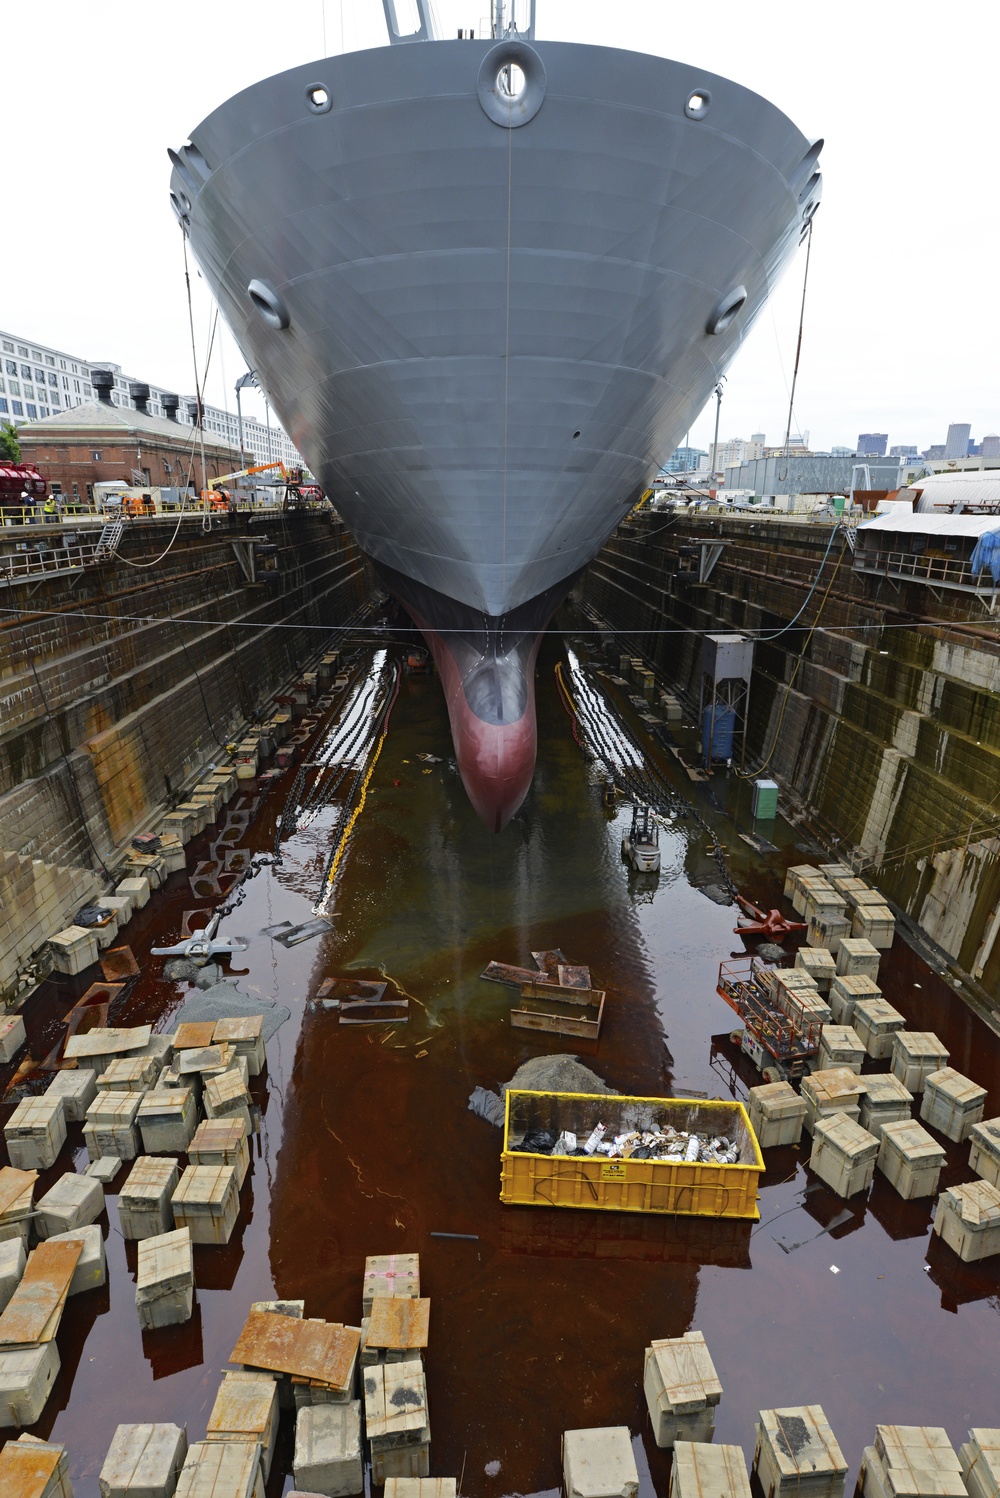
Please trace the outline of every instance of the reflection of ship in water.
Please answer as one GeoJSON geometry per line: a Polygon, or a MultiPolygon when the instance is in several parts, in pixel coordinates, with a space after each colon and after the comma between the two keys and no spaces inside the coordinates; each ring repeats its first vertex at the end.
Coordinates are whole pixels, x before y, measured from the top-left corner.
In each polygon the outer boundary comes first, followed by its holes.
{"type": "Polygon", "coordinates": [[[500,1220],[500,1245],[503,1253],[538,1257],[648,1262],[698,1267],[706,1265],[750,1269],[750,1238],[754,1223],[747,1220],[651,1216],[625,1213],[506,1207],[500,1220]]]}

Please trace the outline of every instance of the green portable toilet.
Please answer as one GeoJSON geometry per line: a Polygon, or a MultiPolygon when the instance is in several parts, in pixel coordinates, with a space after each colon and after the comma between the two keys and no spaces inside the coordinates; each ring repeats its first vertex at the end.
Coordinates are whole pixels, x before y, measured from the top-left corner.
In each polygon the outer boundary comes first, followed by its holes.
{"type": "Polygon", "coordinates": [[[777,813],[778,793],[778,785],[773,779],[759,779],[754,781],[753,800],[753,815],[756,820],[769,820],[774,819],[777,813]]]}

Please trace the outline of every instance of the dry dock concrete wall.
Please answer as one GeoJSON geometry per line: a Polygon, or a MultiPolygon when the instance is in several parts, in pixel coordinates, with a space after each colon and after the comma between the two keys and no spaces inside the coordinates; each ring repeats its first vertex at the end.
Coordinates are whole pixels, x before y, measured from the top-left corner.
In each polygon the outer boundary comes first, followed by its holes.
{"type": "MultiPolygon", "coordinates": [[[[253,525],[223,517],[206,531],[198,519],[185,519],[172,543],[176,520],[147,520],[128,526],[114,559],[72,571],[19,576],[13,531],[0,532],[0,550],[14,561],[0,583],[0,906],[6,917],[0,936],[0,992],[6,970],[67,919],[101,885],[104,865],[151,815],[176,799],[185,780],[231,740],[258,709],[372,593],[371,573],[341,523],[327,511],[256,516],[253,525]],[[275,545],[278,565],[270,581],[249,582],[241,560],[254,536],[275,545]]],[[[32,528],[30,538],[58,544],[60,532],[32,528]]]]}
{"type": "Polygon", "coordinates": [[[758,636],[751,693],[746,770],[773,776],[797,799],[827,844],[853,860],[994,1001],[1000,997],[1000,635],[986,607],[973,597],[856,573],[846,536],[827,523],[708,513],[640,514],[619,529],[581,583],[584,601],[696,706],[699,693],[703,633],[747,630],[758,636]],[[701,551],[722,544],[708,581],[698,582],[701,551]]]}

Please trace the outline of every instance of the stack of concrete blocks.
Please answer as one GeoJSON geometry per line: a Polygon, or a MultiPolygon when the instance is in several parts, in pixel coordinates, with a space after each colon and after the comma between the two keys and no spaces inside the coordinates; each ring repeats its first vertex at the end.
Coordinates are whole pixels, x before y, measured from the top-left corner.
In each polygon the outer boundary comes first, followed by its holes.
{"type": "Polygon", "coordinates": [[[161,836],[174,836],[182,846],[191,840],[194,834],[194,820],[190,813],[182,810],[178,807],[165,814],[160,822],[161,836]]]}
{"type": "Polygon", "coordinates": [[[566,1498],[638,1498],[638,1474],[627,1426],[601,1428],[570,1430],[563,1433],[561,1447],[563,1478],[563,1492],[566,1498]]]}
{"type": "Polygon", "coordinates": [[[250,1108],[250,1097],[239,1071],[228,1070],[206,1082],[204,1090],[204,1111],[208,1118],[235,1118],[243,1121],[248,1136],[254,1131],[250,1108]]]}
{"type": "Polygon", "coordinates": [[[150,884],[148,878],[143,875],[132,875],[121,880],[115,890],[116,895],[127,898],[131,903],[133,910],[144,908],[150,897],[150,884]]]}
{"type": "Polygon", "coordinates": [[[42,1170],[50,1168],[55,1162],[67,1137],[65,1109],[62,1098],[42,1095],[22,1099],[3,1129],[11,1165],[22,1170],[42,1170]]]}
{"type": "Polygon", "coordinates": [[[429,1339],[430,1300],[426,1298],[406,1299],[376,1296],[372,1301],[370,1315],[362,1320],[360,1358],[363,1367],[402,1361],[421,1361],[429,1339]]]}
{"type": "Polygon", "coordinates": [[[304,1493],[322,1494],[326,1498],[346,1498],[362,1492],[364,1486],[361,1435],[361,1404],[357,1399],[341,1404],[318,1404],[302,1408],[296,1417],[293,1471],[296,1488],[304,1493]]]}
{"type": "Polygon", "coordinates": [[[199,1047],[189,1047],[178,1049],[175,1043],[175,1055],[174,1066],[181,1077],[192,1085],[199,1079],[203,1085],[209,1077],[218,1076],[230,1068],[234,1059],[234,1054],[228,1045],[210,1045],[199,1047]]]}
{"type": "Polygon", "coordinates": [[[36,1345],[0,1350],[0,1428],[18,1428],[35,1424],[40,1418],[60,1368],[60,1361],[55,1337],[50,1340],[36,1345]]]}
{"type": "Polygon", "coordinates": [[[231,767],[218,767],[206,777],[206,783],[216,785],[221,792],[223,804],[229,801],[236,789],[237,779],[235,769],[231,767]]]}
{"type": "Polygon", "coordinates": [[[969,1440],[960,1447],[958,1454],[961,1470],[969,1498],[995,1498],[1000,1491],[1000,1428],[972,1428],[969,1432],[969,1440]]]}
{"type": "Polygon", "coordinates": [[[164,871],[167,877],[176,872],[185,872],[187,863],[183,840],[169,829],[162,829],[160,836],[160,847],[159,852],[164,864],[164,871]]]}
{"type": "Polygon", "coordinates": [[[26,1042],[26,1033],[23,1019],[20,1014],[9,1014],[0,1019],[0,1062],[5,1064],[11,1061],[18,1051],[26,1042]]]}
{"type": "Polygon", "coordinates": [[[859,998],[854,1007],[853,1026],[860,1038],[868,1055],[875,1060],[887,1059],[892,1056],[894,1036],[906,1026],[905,1018],[884,998],[878,996],[869,998],[859,998]]]}
{"type": "Polygon", "coordinates": [[[42,1096],[62,1100],[66,1122],[85,1122],[87,1108],[97,1095],[97,1078],[94,1072],[86,1068],[66,1068],[56,1072],[42,1096]]]}
{"type": "Polygon", "coordinates": [[[943,1191],[938,1199],[933,1229],[964,1262],[974,1262],[1000,1253],[1000,1188],[983,1179],[943,1191]]]}
{"type": "Polygon", "coordinates": [[[137,1054],[150,1050],[152,1039],[151,1026],[145,1025],[125,1028],[114,1027],[100,1028],[70,1036],[64,1045],[64,1059],[75,1062],[77,1068],[90,1070],[97,1079],[117,1057],[137,1054]]]}
{"type": "Polygon", "coordinates": [[[806,877],[802,880],[801,913],[806,923],[818,917],[833,916],[843,916],[845,912],[845,902],[843,897],[835,887],[820,875],[806,877]]]}
{"type": "Polygon", "coordinates": [[[168,1424],[121,1424],[117,1428],[99,1476],[100,1498],[173,1498],[188,1447],[186,1428],[168,1424]]]}
{"type": "Polygon", "coordinates": [[[882,903],[866,903],[857,906],[854,912],[851,933],[853,937],[866,939],[878,949],[886,950],[892,947],[895,933],[895,920],[889,907],[882,903]]]}
{"type": "MultiPolygon", "coordinates": [[[[371,1455],[373,1482],[380,1486],[390,1477],[428,1477],[430,1432],[425,1373],[422,1363],[408,1361],[367,1367],[363,1374],[365,1425],[371,1455]]],[[[300,1410],[299,1418],[307,1413],[300,1410]]]]}
{"type": "Polygon", "coordinates": [[[0,1167],[0,1244],[14,1240],[27,1249],[34,1206],[33,1195],[38,1173],[34,1170],[26,1171],[9,1166],[0,1167]]]}
{"type": "Polygon", "coordinates": [[[137,1052],[132,1054],[116,1057],[109,1061],[103,1072],[96,1079],[98,1089],[143,1093],[151,1086],[158,1069],[154,1057],[137,1052]]]}
{"type": "Polygon", "coordinates": [[[426,1478],[422,1479],[398,1478],[389,1478],[385,1485],[384,1498],[457,1498],[457,1480],[453,1478],[426,1478]]]}
{"type": "Polygon", "coordinates": [[[941,1171],[946,1158],[945,1151],[920,1124],[911,1119],[884,1124],[881,1128],[877,1167],[903,1199],[908,1200],[936,1195],[941,1171]]]}
{"type": "Polygon", "coordinates": [[[170,1233],[173,1226],[172,1200],[178,1181],[178,1165],[176,1160],[141,1155],[137,1158],[119,1195],[118,1210],[122,1236],[127,1240],[137,1241],[170,1233]]]}
{"type": "Polygon", "coordinates": [[[879,1142],[856,1122],[845,1114],[836,1114],[831,1117],[818,1119],[813,1132],[813,1148],[809,1163],[811,1169],[839,1196],[846,1199],[870,1187],[879,1150],[879,1142]]]}
{"type": "Polygon", "coordinates": [[[189,1165],[185,1169],[171,1199],[175,1227],[189,1229],[192,1242],[220,1245],[228,1243],[239,1213],[239,1191],[233,1167],[224,1165],[189,1165]]]}
{"type": "Polygon", "coordinates": [[[865,1047],[854,1028],[848,1025],[839,1025],[833,1024],[824,1026],[820,1039],[820,1045],[817,1059],[819,1070],[843,1068],[860,1075],[865,1054],[865,1047]]]}
{"type": "Polygon", "coordinates": [[[806,1111],[806,1103],[795,1091],[790,1083],[782,1081],[758,1086],[749,1090],[749,1116],[752,1129],[762,1149],[799,1144],[806,1111]]]}
{"type": "Polygon", "coordinates": [[[106,1155],[116,1156],[122,1160],[133,1160],[140,1152],[139,1132],[136,1121],[142,1097],[140,1093],[112,1091],[100,1091],[88,1108],[83,1133],[90,1160],[97,1160],[106,1155]]]}
{"type": "Polygon", "coordinates": [[[846,904],[850,906],[852,910],[856,907],[858,900],[868,898],[874,893],[865,881],[853,873],[842,876],[831,876],[831,881],[844,898],[846,904]]]}
{"type": "Polygon", "coordinates": [[[801,906],[804,893],[803,880],[814,877],[818,874],[818,870],[812,864],[801,864],[789,868],[786,872],[783,889],[783,896],[791,901],[798,915],[802,913],[801,906]]]}
{"type": "Polygon", "coordinates": [[[828,951],[834,959],[838,955],[841,942],[844,938],[851,935],[851,923],[846,915],[827,915],[813,915],[807,923],[806,941],[809,948],[822,948],[828,951]]]}
{"type": "Polygon", "coordinates": [[[189,1448],[177,1482],[174,1498],[266,1498],[259,1456],[259,1448],[254,1442],[198,1442],[189,1448]]]}
{"type": "Polygon", "coordinates": [[[893,1074],[889,1073],[870,1073],[865,1076],[866,1092],[861,1099],[859,1121],[862,1127],[879,1139],[883,1127],[888,1123],[911,1121],[913,1096],[893,1074]]]}
{"type": "Polygon", "coordinates": [[[130,896],[116,891],[113,895],[100,895],[100,902],[101,906],[114,912],[118,919],[119,932],[128,924],[133,912],[133,902],[130,896]]]}
{"type": "Polygon", "coordinates": [[[751,1491],[743,1451],[739,1446],[698,1443],[682,1443],[675,1448],[667,1498],[750,1498],[751,1491]]]}
{"type": "Polygon", "coordinates": [[[836,973],[836,962],[831,952],[824,947],[803,946],[798,949],[795,959],[795,967],[809,973],[820,993],[828,993],[836,973]]]}
{"type": "Polygon", "coordinates": [[[263,1035],[263,1015],[221,1019],[215,1025],[213,1037],[214,1042],[231,1044],[238,1056],[246,1059],[249,1077],[260,1075],[265,1063],[265,1045],[263,1035]]]}
{"type": "Polygon", "coordinates": [[[70,1478],[68,1458],[63,1444],[40,1440],[25,1433],[16,1440],[8,1442],[0,1453],[0,1492],[10,1498],[74,1498],[74,1492],[70,1478]]]}
{"type": "Polygon", "coordinates": [[[846,976],[860,975],[869,977],[874,981],[878,976],[880,957],[878,949],[865,938],[850,937],[842,939],[836,963],[838,974],[846,976]]]}
{"type": "Polygon", "coordinates": [[[829,997],[833,1023],[854,1025],[855,1006],[860,1001],[866,1001],[881,997],[881,990],[873,980],[861,975],[838,975],[832,981],[829,997]]]}
{"type": "MultiPolygon", "coordinates": [[[[144,854],[134,850],[126,856],[125,865],[128,876],[126,885],[133,879],[145,879],[150,892],[160,888],[166,876],[164,861],[158,854],[144,854]]],[[[126,887],[125,893],[131,893],[131,889],[126,887]]]]}
{"type": "Polygon", "coordinates": [[[915,1095],[923,1091],[928,1076],[947,1067],[950,1054],[934,1032],[924,1032],[902,1029],[894,1033],[891,1054],[891,1071],[915,1095]]]}
{"type": "Polygon", "coordinates": [[[0,853],[0,992],[17,989],[19,971],[46,942],[72,919],[75,912],[96,894],[101,882],[92,871],[49,863],[7,851],[0,853]]]}
{"type": "MultiPolygon", "coordinates": [[[[1000,1186],[1000,1117],[974,1124],[969,1133],[970,1144],[969,1167],[982,1179],[996,1186],[1000,1186]]],[[[2,1226],[0,1226],[0,1236],[2,1236],[2,1226]]]]}
{"type": "Polygon", "coordinates": [[[818,1121],[842,1114],[856,1122],[860,1112],[860,1099],[866,1089],[866,1082],[853,1071],[845,1067],[834,1067],[823,1070],[818,1070],[801,1080],[801,1094],[806,1106],[804,1126],[808,1133],[813,1134],[818,1121]]]}
{"type": "Polygon", "coordinates": [[[953,1068],[945,1067],[926,1075],[920,1113],[922,1119],[954,1142],[961,1143],[967,1139],[973,1127],[981,1121],[985,1113],[986,1090],[953,1068]]]}
{"type": "Polygon", "coordinates": [[[48,947],[53,967],[58,972],[69,975],[78,975],[97,962],[100,949],[96,933],[93,929],[72,925],[48,938],[48,947]]]}
{"type": "Polygon", "coordinates": [[[140,1240],[137,1252],[137,1285],[135,1298],[140,1324],[145,1331],[186,1322],[191,1317],[193,1309],[194,1278],[191,1236],[186,1227],[174,1231],[140,1240]]]}
{"type": "Polygon", "coordinates": [[[934,1427],[877,1425],[875,1443],[864,1449],[858,1483],[859,1492],[866,1498],[968,1498],[959,1461],[944,1429],[934,1427]]]}
{"type": "Polygon", "coordinates": [[[812,975],[800,968],[773,970],[770,979],[771,994],[777,1006],[792,1019],[810,1024],[824,1024],[830,1022],[832,1016],[829,1006],[820,994],[812,975]]]}
{"type": "Polygon", "coordinates": [[[197,1100],[192,1087],[179,1086],[175,1087],[157,1087],[146,1093],[139,1105],[137,1123],[141,1135],[143,1151],[147,1154],[178,1154],[186,1152],[194,1135],[198,1120],[197,1100]]]}
{"type": "Polygon", "coordinates": [[[756,1439],[753,1466],[765,1498],[842,1498],[847,1470],[847,1463],[821,1406],[814,1405],[780,1409],[760,1410],[756,1428],[756,1439]]]}
{"type": "Polygon", "coordinates": [[[6,1307],[22,1277],[26,1262],[26,1252],[24,1244],[19,1237],[0,1242],[0,1313],[6,1307]]]}
{"type": "Polygon", "coordinates": [[[245,1124],[242,1118],[217,1118],[205,1120],[198,1126],[187,1149],[190,1164],[210,1166],[231,1166],[235,1171],[238,1190],[242,1188],[249,1165],[249,1151],[245,1124]]]}
{"type": "Polygon", "coordinates": [[[655,1442],[662,1449],[672,1449],[676,1442],[711,1442],[714,1436],[715,1410],[721,1400],[722,1387],[702,1333],[694,1330],[678,1338],[653,1340],[644,1353],[643,1387],[655,1442]]]}
{"type": "Polygon", "coordinates": [[[205,1440],[209,1442],[231,1441],[256,1443],[259,1447],[262,1473],[265,1483],[269,1476],[277,1438],[279,1419],[278,1387],[273,1376],[260,1372],[235,1371],[225,1373],[208,1420],[205,1440]]]}
{"type": "Polygon", "coordinates": [[[84,1176],[68,1172],[63,1174],[37,1204],[35,1223],[35,1232],[40,1241],[56,1235],[63,1235],[76,1229],[95,1223],[104,1211],[104,1193],[100,1182],[84,1176]]]}
{"type": "Polygon", "coordinates": [[[103,1286],[107,1280],[107,1267],[105,1245],[102,1231],[98,1222],[83,1227],[52,1235],[48,1241],[53,1243],[64,1242],[79,1242],[81,1250],[68,1291],[69,1297],[103,1286]]]}
{"type": "Polygon", "coordinates": [[[366,1258],[362,1294],[363,1315],[369,1315],[374,1297],[420,1299],[420,1267],[418,1254],[371,1255],[366,1258]]]}

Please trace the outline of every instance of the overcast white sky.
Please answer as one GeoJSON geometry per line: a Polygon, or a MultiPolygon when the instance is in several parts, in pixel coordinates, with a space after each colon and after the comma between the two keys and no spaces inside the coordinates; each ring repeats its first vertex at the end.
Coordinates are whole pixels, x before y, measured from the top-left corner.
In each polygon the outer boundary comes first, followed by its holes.
{"type": "MultiPolygon", "coordinates": [[[[883,0],[814,4],[784,0],[613,0],[538,0],[538,36],[641,49],[699,65],[752,87],[787,112],[806,135],[824,135],[824,199],[816,220],[796,418],[815,448],[854,443],[859,431],[886,430],[891,444],[942,442],[949,421],[969,420],[975,437],[1000,430],[998,247],[1000,220],[1000,7],[985,0],[953,0],[949,5],[883,0]]],[[[5,188],[0,325],[186,393],[193,389],[180,234],[168,205],[168,146],[181,144],[200,120],[233,93],[269,74],[322,56],[324,36],[330,53],[383,43],[381,0],[205,0],[191,7],[132,0],[49,0],[4,6],[0,150],[5,188]]],[[[803,265],[800,253],[731,369],[719,435],[740,437],[761,429],[776,443],[784,434],[803,265]]],[[[208,399],[233,407],[232,386],[245,365],[227,337],[208,377],[208,399]]],[[[445,35],[482,22],[488,0],[436,0],[445,35]]],[[[209,297],[199,280],[195,327],[203,361],[210,317],[209,297]]],[[[692,442],[709,446],[714,405],[692,426],[692,442]]]]}

